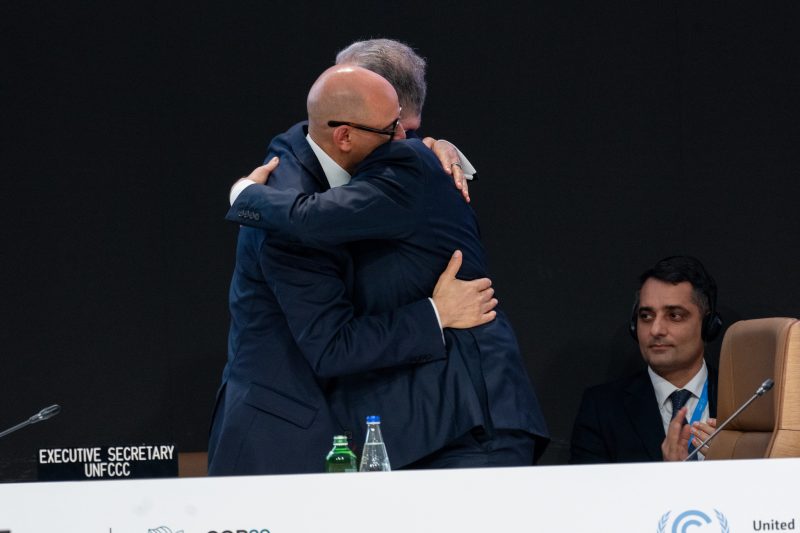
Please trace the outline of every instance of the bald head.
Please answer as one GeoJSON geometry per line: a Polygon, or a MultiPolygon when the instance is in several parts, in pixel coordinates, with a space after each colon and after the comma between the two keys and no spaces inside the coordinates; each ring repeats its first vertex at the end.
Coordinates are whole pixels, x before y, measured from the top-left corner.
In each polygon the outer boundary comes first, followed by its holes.
{"type": "Polygon", "coordinates": [[[378,74],[358,66],[350,65],[335,65],[322,73],[309,91],[307,102],[309,129],[312,135],[327,127],[327,123],[332,120],[356,122],[370,124],[370,119],[388,106],[397,107],[397,95],[390,83],[378,74]]]}
{"type": "MultiPolygon", "coordinates": [[[[309,133],[314,141],[341,166],[347,170],[351,169],[380,144],[384,143],[390,138],[383,134],[348,125],[329,127],[329,121],[345,122],[382,130],[390,126],[399,117],[400,109],[396,91],[387,80],[372,71],[353,65],[336,65],[323,72],[313,85],[308,94],[307,105],[309,124],[309,133]]],[[[401,127],[397,137],[404,135],[401,127]]]]}

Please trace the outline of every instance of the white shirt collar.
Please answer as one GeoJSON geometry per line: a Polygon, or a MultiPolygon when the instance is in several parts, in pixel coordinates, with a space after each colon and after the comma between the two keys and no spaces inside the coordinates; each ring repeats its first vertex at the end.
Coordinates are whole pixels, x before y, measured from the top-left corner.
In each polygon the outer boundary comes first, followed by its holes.
{"type": "Polygon", "coordinates": [[[311,138],[310,134],[307,134],[306,139],[314,153],[317,157],[331,189],[349,183],[352,176],[340,166],[311,138]]]}
{"type": "MultiPolygon", "coordinates": [[[[665,406],[668,402],[669,396],[678,388],[667,380],[657,374],[648,365],[648,373],[652,383],[659,406],[665,406]]],[[[695,399],[700,397],[705,383],[708,376],[708,370],[704,359],[701,368],[695,375],[683,388],[690,391],[695,399]]]]}

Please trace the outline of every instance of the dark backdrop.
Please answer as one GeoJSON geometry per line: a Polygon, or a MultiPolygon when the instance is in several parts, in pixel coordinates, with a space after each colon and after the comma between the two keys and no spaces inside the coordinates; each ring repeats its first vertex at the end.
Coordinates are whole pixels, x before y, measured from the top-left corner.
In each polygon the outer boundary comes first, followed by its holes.
{"type": "Polygon", "coordinates": [[[204,450],[214,395],[226,354],[227,288],[233,264],[236,228],[222,221],[231,182],[261,162],[269,138],[303,117],[306,91],[318,73],[332,63],[335,51],[356,39],[383,36],[405,40],[429,60],[429,92],[422,131],[457,142],[481,171],[472,191],[500,301],[511,316],[554,437],[544,462],[565,463],[571,426],[582,390],[640,365],[637,348],[624,332],[638,273],[665,255],[687,253],[699,256],[719,281],[721,311],[728,324],[738,319],[800,314],[798,192],[798,92],[800,88],[797,19],[790,2],[538,2],[529,4],[462,2],[346,2],[132,3],[4,3],[0,10],[2,45],[2,227],[3,241],[0,428],[11,426],[53,402],[63,405],[59,417],[0,440],[0,479],[31,479],[38,447],[175,441],[180,451],[204,450]]]}

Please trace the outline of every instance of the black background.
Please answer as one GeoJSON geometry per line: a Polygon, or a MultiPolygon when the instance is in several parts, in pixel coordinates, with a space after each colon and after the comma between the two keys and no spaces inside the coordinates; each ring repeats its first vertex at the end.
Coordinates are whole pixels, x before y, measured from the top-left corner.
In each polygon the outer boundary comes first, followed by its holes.
{"type": "MultiPolygon", "coordinates": [[[[519,3],[461,1],[374,3],[346,2],[258,2],[4,3],[0,9],[3,280],[0,335],[0,428],[12,426],[50,403],[62,404],[60,416],[0,440],[0,480],[33,479],[36,448],[134,442],[176,442],[178,451],[204,451],[213,400],[226,354],[227,290],[233,265],[236,227],[222,221],[231,182],[261,162],[269,139],[305,116],[305,94],[318,73],[331,64],[336,51],[358,38],[391,37],[406,41],[427,58],[429,89],[422,132],[454,141],[481,171],[471,189],[500,302],[512,319],[554,437],[544,463],[565,463],[571,426],[582,390],[640,365],[637,347],[625,333],[637,275],[663,256],[682,252],[699,256],[718,280],[721,312],[728,324],[743,318],[800,315],[798,181],[800,65],[798,17],[792,2],[566,1],[519,3]]],[[[719,340],[708,349],[718,355],[719,340]]]]}

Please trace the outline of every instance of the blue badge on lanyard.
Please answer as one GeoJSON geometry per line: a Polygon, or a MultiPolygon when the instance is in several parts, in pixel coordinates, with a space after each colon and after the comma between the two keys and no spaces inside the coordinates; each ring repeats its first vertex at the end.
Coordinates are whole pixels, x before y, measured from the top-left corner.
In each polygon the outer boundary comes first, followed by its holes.
{"type": "MultiPolygon", "coordinates": [[[[696,406],[689,422],[690,425],[700,420],[705,410],[708,403],[708,377],[704,384],[701,395],[696,406]]],[[[694,447],[691,443],[691,438],[688,448],[690,453],[694,450],[694,447]]]]}

